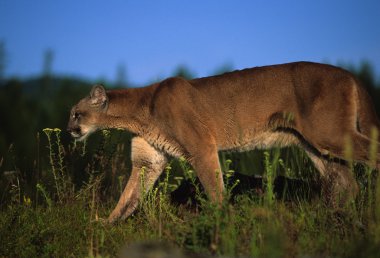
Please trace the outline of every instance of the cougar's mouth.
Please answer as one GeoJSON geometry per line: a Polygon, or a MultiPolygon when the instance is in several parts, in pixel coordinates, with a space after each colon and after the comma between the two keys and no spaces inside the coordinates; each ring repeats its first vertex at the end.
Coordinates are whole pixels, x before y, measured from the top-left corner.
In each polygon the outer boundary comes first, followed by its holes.
{"type": "Polygon", "coordinates": [[[71,136],[77,141],[82,141],[86,139],[94,130],[92,127],[81,127],[83,128],[77,127],[79,128],[71,129],[70,132],[71,136]]]}
{"type": "Polygon", "coordinates": [[[86,137],[86,135],[81,134],[77,132],[72,132],[70,133],[73,138],[77,141],[81,141],[85,139],[86,137]]]}
{"type": "Polygon", "coordinates": [[[87,138],[88,134],[84,134],[86,135],[77,136],[79,137],[74,137],[75,141],[83,141],[87,138]]]}
{"type": "Polygon", "coordinates": [[[87,135],[84,133],[83,132],[80,127],[76,127],[74,128],[69,128],[67,129],[71,136],[77,141],[81,141],[85,139],[87,135]]]}

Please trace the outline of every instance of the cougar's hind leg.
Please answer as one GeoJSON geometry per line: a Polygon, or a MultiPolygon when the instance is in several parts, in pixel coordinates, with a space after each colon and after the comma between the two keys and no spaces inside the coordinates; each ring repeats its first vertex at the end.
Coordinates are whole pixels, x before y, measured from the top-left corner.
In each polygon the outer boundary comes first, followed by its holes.
{"type": "Polygon", "coordinates": [[[371,139],[372,135],[372,130],[375,128],[379,132],[378,136],[377,141],[380,142],[380,122],[375,109],[372,99],[366,90],[362,87],[358,85],[358,94],[359,98],[357,114],[357,130],[366,136],[371,139]]]}
{"type": "Polygon", "coordinates": [[[358,117],[357,129],[359,133],[360,133],[372,141],[374,140],[378,142],[377,151],[377,155],[376,166],[377,170],[380,170],[380,145],[379,147],[380,139],[380,122],[376,114],[376,112],[371,99],[367,92],[363,91],[365,90],[361,88],[359,90],[359,95],[361,95],[361,99],[360,103],[357,117],[358,117]],[[376,131],[374,135],[374,130],[376,131]],[[376,134],[377,133],[377,137],[376,137],[376,134]]]}
{"type": "Polygon", "coordinates": [[[316,169],[320,172],[322,183],[321,187],[322,193],[322,197],[330,207],[331,206],[334,208],[338,208],[342,207],[350,201],[355,200],[356,197],[359,191],[358,185],[350,168],[345,164],[340,163],[336,161],[329,160],[321,156],[321,155],[310,150],[306,150],[307,155],[309,156],[313,163],[316,169]]]}
{"type": "MultiPolygon", "coordinates": [[[[336,130],[336,133],[323,134],[323,131],[320,135],[312,144],[318,151],[324,155],[329,156],[335,157],[343,160],[352,159],[352,161],[363,163],[372,166],[375,164],[370,164],[371,162],[370,148],[371,144],[371,140],[366,136],[362,134],[355,129],[349,130],[336,130]]],[[[379,143],[375,143],[378,149],[379,151],[379,143]]],[[[377,152],[376,157],[378,161],[379,155],[377,152]]]]}
{"type": "Polygon", "coordinates": [[[367,143],[368,145],[366,149],[368,156],[369,161],[365,163],[367,163],[367,165],[380,171],[380,140],[379,142],[380,132],[379,127],[372,125],[370,125],[366,127],[361,127],[359,134],[363,137],[367,139],[367,143]]]}
{"type": "Polygon", "coordinates": [[[108,219],[111,223],[119,219],[124,219],[131,215],[137,207],[141,197],[141,194],[147,191],[151,188],[163,171],[167,161],[166,156],[162,153],[158,151],[149,144],[141,137],[135,137],[132,141],[132,172],[128,182],[119,200],[117,205],[110,215],[108,219]]]}
{"type": "Polygon", "coordinates": [[[357,162],[369,164],[370,160],[370,155],[369,150],[371,141],[370,138],[371,127],[379,125],[372,103],[368,95],[356,82],[350,79],[348,80],[341,80],[336,82],[335,89],[340,89],[334,94],[328,94],[314,104],[304,113],[300,122],[301,133],[305,138],[309,142],[323,154],[328,154],[344,160],[348,158],[347,153],[348,142],[351,142],[351,147],[352,159],[357,162]],[[336,108],[331,108],[333,103],[336,108]]]}
{"type": "Polygon", "coordinates": [[[372,135],[372,130],[375,129],[379,130],[380,126],[380,122],[378,118],[371,98],[366,90],[359,84],[355,82],[356,86],[354,91],[355,101],[351,101],[351,108],[347,107],[347,110],[351,109],[355,114],[351,116],[348,115],[345,121],[341,121],[346,125],[347,130],[349,130],[348,135],[352,139],[353,153],[353,159],[371,166],[372,167],[379,167],[380,161],[380,148],[379,144],[380,135],[377,136],[377,139],[370,139],[375,135],[372,135]],[[377,153],[370,153],[371,144],[377,144],[377,153]],[[375,161],[370,155],[374,155],[375,161]],[[376,164],[373,164],[374,160],[376,164]]]}
{"type": "Polygon", "coordinates": [[[358,162],[370,165],[370,157],[369,150],[371,141],[366,136],[354,131],[355,132],[337,134],[335,138],[329,139],[325,138],[319,139],[318,143],[313,145],[321,152],[317,153],[311,151],[307,151],[308,154],[315,166],[320,171],[322,178],[322,192],[323,196],[334,208],[341,207],[350,200],[354,200],[360,190],[355,179],[353,173],[347,164],[348,159],[358,162]],[[320,153],[329,155],[320,155],[320,153]]]}

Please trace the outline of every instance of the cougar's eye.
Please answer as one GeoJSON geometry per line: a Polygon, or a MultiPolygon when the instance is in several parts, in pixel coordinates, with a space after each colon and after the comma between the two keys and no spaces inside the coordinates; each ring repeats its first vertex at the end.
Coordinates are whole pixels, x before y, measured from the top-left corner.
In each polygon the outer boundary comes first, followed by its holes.
{"type": "Polygon", "coordinates": [[[75,119],[79,119],[81,115],[79,114],[81,113],[75,112],[73,115],[74,120],[75,119]]]}

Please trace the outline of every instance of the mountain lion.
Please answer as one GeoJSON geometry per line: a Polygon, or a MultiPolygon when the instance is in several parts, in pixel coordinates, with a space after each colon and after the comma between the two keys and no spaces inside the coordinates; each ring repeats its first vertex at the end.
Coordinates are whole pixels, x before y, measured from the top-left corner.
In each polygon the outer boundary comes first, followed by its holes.
{"type": "Polygon", "coordinates": [[[162,172],[167,162],[168,156],[183,157],[191,164],[211,201],[218,203],[222,202],[224,185],[217,151],[227,150],[234,151],[245,151],[257,148],[266,148],[296,145],[304,149],[325,181],[329,184],[332,191],[342,199],[349,199],[356,195],[358,187],[345,160],[347,145],[351,142],[351,156],[354,161],[368,164],[377,167],[379,155],[375,156],[376,164],[371,164],[369,148],[378,145],[377,139],[371,142],[371,132],[380,128],[380,124],[368,93],[349,72],[333,66],[307,62],[296,62],[287,64],[259,67],[191,80],[180,78],[170,78],[146,87],[105,91],[102,85],[95,85],[88,96],[79,101],[72,109],[67,129],[75,139],[82,140],[97,129],[120,128],[132,132],[135,136],[132,141],[132,170],[131,175],[116,207],[108,218],[110,222],[128,217],[137,207],[141,193],[150,189],[162,172]],[[141,189],[140,170],[145,167],[145,189],[141,189]]]}

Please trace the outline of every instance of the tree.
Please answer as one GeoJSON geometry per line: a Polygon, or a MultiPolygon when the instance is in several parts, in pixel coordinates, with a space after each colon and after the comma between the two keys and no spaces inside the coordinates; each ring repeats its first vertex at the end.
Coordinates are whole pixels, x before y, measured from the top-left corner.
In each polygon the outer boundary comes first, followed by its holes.
{"type": "Polygon", "coordinates": [[[181,77],[185,79],[193,79],[194,77],[193,73],[184,65],[179,65],[175,70],[173,74],[173,76],[177,77],[181,77]]]}
{"type": "Polygon", "coordinates": [[[124,64],[122,63],[117,66],[116,82],[116,86],[119,87],[126,87],[127,83],[126,82],[126,68],[124,64]]]}
{"type": "Polygon", "coordinates": [[[0,41],[0,83],[2,83],[4,79],[5,72],[6,58],[5,47],[5,43],[2,41],[0,41]]]}
{"type": "Polygon", "coordinates": [[[52,73],[52,66],[54,55],[52,50],[51,49],[47,49],[44,54],[43,67],[43,75],[46,77],[51,77],[52,73]]]}

